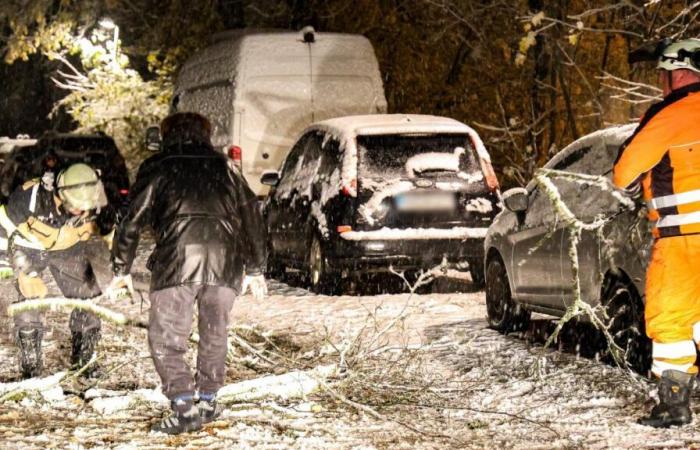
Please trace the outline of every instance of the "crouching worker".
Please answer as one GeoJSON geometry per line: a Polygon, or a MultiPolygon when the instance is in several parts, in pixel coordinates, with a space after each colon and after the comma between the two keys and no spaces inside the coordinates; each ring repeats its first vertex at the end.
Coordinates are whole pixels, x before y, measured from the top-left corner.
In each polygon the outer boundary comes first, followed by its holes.
{"type": "Polygon", "coordinates": [[[659,380],[659,404],[654,407],[649,416],[639,420],[641,424],[654,427],[666,427],[691,423],[692,417],[689,402],[698,370],[696,364],[696,345],[700,343],[700,275],[695,266],[700,255],[700,114],[700,40],[690,39],[677,42],[663,41],[653,48],[638,50],[631,55],[631,60],[656,60],[665,99],[648,110],[634,134],[627,142],[614,168],[614,183],[621,188],[642,188],[653,226],[654,245],[646,276],[645,297],[646,332],[653,342],[653,373],[659,380]]]}
{"type": "Polygon", "coordinates": [[[227,336],[228,319],[234,300],[242,291],[242,285],[249,286],[257,298],[262,298],[266,292],[263,271],[266,259],[264,227],[255,196],[240,175],[229,166],[226,156],[214,150],[210,140],[211,126],[207,119],[195,113],[178,113],[166,118],[161,124],[162,152],[146,160],[139,169],[136,181],[132,187],[130,209],[118,226],[113,245],[113,265],[115,273],[110,290],[128,281],[141,230],[147,225],[153,229],[156,242],[148,263],[151,275],[148,341],[155,368],[161,379],[164,393],[170,399],[173,414],[153,426],[152,430],[172,434],[196,430],[217,416],[216,394],[223,384],[226,372],[227,336]],[[192,374],[185,360],[195,306],[198,310],[198,328],[199,336],[196,377],[192,374]]]}
{"type": "MultiPolygon", "coordinates": [[[[103,187],[96,172],[86,164],[73,164],[58,174],[55,185],[38,180],[26,182],[11,195],[6,206],[0,207],[0,223],[9,237],[9,253],[14,269],[19,300],[44,298],[48,289],[40,277],[45,268],[49,269],[63,296],[70,298],[89,299],[101,294],[91,266],[85,255],[85,242],[98,232],[95,212],[108,204],[103,187]]],[[[43,368],[41,343],[44,332],[41,313],[35,310],[21,312],[14,316],[14,334],[19,350],[20,368],[24,378],[39,376],[43,368]]],[[[100,337],[101,320],[91,313],[75,309],[71,314],[69,324],[72,340],[71,363],[76,367],[83,367],[91,358],[100,337]]]]}

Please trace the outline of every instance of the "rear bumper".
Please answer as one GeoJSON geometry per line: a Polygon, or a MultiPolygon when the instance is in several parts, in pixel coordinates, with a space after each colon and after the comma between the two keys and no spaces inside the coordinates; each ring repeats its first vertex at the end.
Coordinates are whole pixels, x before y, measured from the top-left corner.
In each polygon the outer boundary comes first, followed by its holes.
{"type": "Polygon", "coordinates": [[[353,235],[339,237],[330,241],[325,253],[328,269],[332,271],[355,270],[369,270],[382,271],[391,266],[396,269],[412,269],[431,268],[445,261],[450,265],[472,259],[483,259],[484,252],[483,246],[485,229],[471,229],[467,236],[464,232],[449,230],[442,230],[446,233],[441,237],[426,237],[415,230],[405,230],[403,237],[400,232],[390,236],[382,232],[357,232],[353,235]]]}

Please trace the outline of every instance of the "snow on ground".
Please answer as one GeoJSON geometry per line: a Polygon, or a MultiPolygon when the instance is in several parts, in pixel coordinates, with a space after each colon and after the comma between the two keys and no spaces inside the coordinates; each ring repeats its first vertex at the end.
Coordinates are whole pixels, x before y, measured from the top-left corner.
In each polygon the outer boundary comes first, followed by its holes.
{"type": "MultiPolygon", "coordinates": [[[[700,418],[684,428],[656,430],[636,425],[634,421],[650,407],[646,394],[650,384],[619,369],[571,353],[577,342],[562,341],[560,352],[541,348],[552,322],[537,316],[525,336],[503,336],[487,328],[483,292],[473,290],[467,279],[441,279],[430,289],[421,290],[420,294],[370,295],[329,297],[313,295],[301,288],[276,281],[270,283],[271,296],[261,303],[244,296],[234,306],[232,329],[251,343],[251,352],[234,345],[226,381],[231,392],[242,392],[243,386],[274,386],[277,395],[248,397],[226,405],[223,416],[200,432],[173,437],[148,432],[148,427],[164,415],[167,408],[148,354],[145,330],[105,325],[98,354],[102,377],[87,383],[59,374],[67,369],[70,336],[65,313],[49,312],[44,350],[46,357],[45,377],[57,374],[52,380],[32,381],[43,393],[18,389],[18,377],[7,317],[0,317],[0,360],[0,398],[0,449],[79,448],[276,448],[333,449],[342,448],[516,448],[520,449],[619,448],[687,448],[700,446],[700,418]],[[288,396],[280,381],[292,378],[310,389],[288,396]],[[327,372],[328,363],[339,369],[327,372]]],[[[105,301],[103,305],[130,315],[146,316],[148,301],[105,301]]],[[[147,245],[141,249],[135,278],[146,282],[145,259],[147,245]]],[[[4,301],[14,297],[12,281],[1,281],[0,292],[4,301]]],[[[700,413],[700,396],[694,396],[696,414],[700,413]]]]}

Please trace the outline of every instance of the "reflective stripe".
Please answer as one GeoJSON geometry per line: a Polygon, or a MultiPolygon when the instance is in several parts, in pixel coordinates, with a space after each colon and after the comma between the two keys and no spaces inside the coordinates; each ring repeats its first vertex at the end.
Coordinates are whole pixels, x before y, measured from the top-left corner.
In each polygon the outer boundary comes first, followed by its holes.
{"type": "Polygon", "coordinates": [[[667,359],[677,359],[696,355],[696,349],[695,344],[691,339],[674,343],[661,343],[653,342],[653,348],[652,355],[654,359],[660,358],[667,359]]]}
{"type": "Polygon", "coordinates": [[[39,184],[37,183],[32,189],[32,190],[29,207],[29,211],[33,213],[34,213],[36,209],[37,195],[38,194],[39,184]]]}
{"type": "Polygon", "coordinates": [[[17,233],[13,239],[13,244],[18,245],[22,247],[39,250],[45,250],[45,247],[39,243],[28,240],[24,238],[21,234],[17,233]]]}
{"type": "Polygon", "coordinates": [[[656,222],[655,226],[659,228],[677,226],[686,225],[696,223],[700,223],[700,211],[690,213],[666,216],[660,219],[656,222]]]}
{"type": "Polygon", "coordinates": [[[693,324],[693,339],[698,345],[700,342],[700,322],[695,322],[697,323],[693,324]]]}
{"type": "Polygon", "coordinates": [[[0,206],[0,226],[6,230],[8,236],[10,236],[17,228],[15,224],[11,221],[7,215],[5,205],[0,206]]]}
{"type": "Polygon", "coordinates": [[[654,198],[647,202],[648,209],[655,209],[671,207],[700,201],[700,189],[691,191],[654,198]]]}
{"type": "Polygon", "coordinates": [[[669,370],[675,370],[688,373],[687,372],[693,367],[693,363],[683,364],[674,364],[663,361],[654,360],[651,369],[653,374],[659,377],[661,377],[664,371],[669,370]]]}
{"type": "MultiPolygon", "coordinates": [[[[23,247],[40,250],[45,250],[44,246],[34,239],[27,239],[17,231],[17,227],[7,215],[5,206],[3,204],[0,208],[0,225],[5,229],[8,236],[15,235],[12,238],[14,244],[19,245],[23,247]]],[[[7,248],[7,242],[4,247],[7,248]]]]}

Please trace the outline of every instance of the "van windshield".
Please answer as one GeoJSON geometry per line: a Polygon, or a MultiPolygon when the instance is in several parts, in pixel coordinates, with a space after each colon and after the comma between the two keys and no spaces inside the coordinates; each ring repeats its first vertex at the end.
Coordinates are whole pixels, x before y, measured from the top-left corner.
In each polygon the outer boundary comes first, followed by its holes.
{"type": "Polygon", "coordinates": [[[467,135],[453,134],[391,134],[387,135],[357,136],[357,142],[360,162],[359,171],[362,177],[375,178],[398,177],[433,177],[451,175],[463,177],[480,171],[480,166],[467,135]]]}

